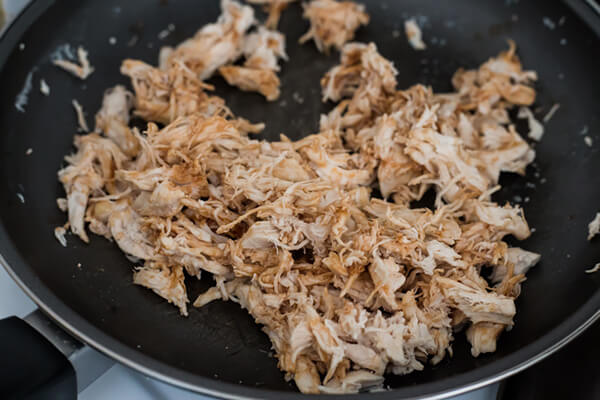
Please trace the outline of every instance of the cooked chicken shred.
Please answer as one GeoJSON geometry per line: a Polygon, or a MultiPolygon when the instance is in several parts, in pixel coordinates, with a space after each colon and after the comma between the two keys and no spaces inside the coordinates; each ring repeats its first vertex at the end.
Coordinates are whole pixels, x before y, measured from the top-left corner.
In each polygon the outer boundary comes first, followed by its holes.
{"type": "Polygon", "coordinates": [[[84,112],[82,107],[79,102],[75,99],[72,100],[72,105],[76,113],[77,120],[78,124],[78,129],[82,132],[89,132],[89,128],[86,121],[84,112]]]}
{"type": "Polygon", "coordinates": [[[268,17],[265,23],[265,26],[270,29],[276,29],[279,23],[280,18],[283,11],[292,3],[298,0],[247,0],[248,3],[254,4],[263,5],[264,9],[268,12],[268,17]]]}
{"type": "Polygon", "coordinates": [[[242,50],[246,60],[243,66],[231,65],[224,66],[219,68],[219,72],[230,85],[236,86],[243,90],[257,92],[261,94],[269,101],[273,101],[279,98],[280,92],[280,81],[276,73],[280,68],[278,64],[278,59],[287,59],[285,48],[285,37],[279,32],[269,30],[263,27],[259,27],[257,31],[246,36],[244,40],[242,50]]]}
{"type": "Polygon", "coordinates": [[[312,39],[320,52],[328,53],[332,47],[340,50],[344,44],[353,39],[356,32],[360,26],[369,24],[369,16],[365,11],[364,5],[349,1],[325,0],[313,0],[303,5],[304,6],[304,17],[310,21],[310,29],[300,39],[300,44],[312,39]]]}
{"type": "Polygon", "coordinates": [[[91,65],[88,58],[88,53],[83,47],[79,46],[77,50],[77,55],[79,64],[69,60],[64,59],[60,59],[52,60],[53,64],[61,68],[82,80],[84,80],[95,71],[91,65]]]}
{"type": "Polygon", "coordinates": [[[600,263],[596,263],[594,267],[585,271],[585,272],[589,274],[598,272],[599,270],[600,272],[600,263]]]}
{"type": "Polygon", "coordinates": [[[205,26],[198,31],[195,36],[183,42],[170,52],[165,63],[167,66],[174,63],[182,63],[197,75],[200,80],[209,78],[221,66],[234,61],[241,55],[244,38],[246,33],[255,22],[253,9],[249,6],[244,6],[234,0],[221,0],[222,13],[217,22],[205,26]]]}
{"type": "MultiPolygon", "coordinates": [[[[532,105],[535,73],[523,70],[513,47],[474,70],[458,70],[452,80],[455,92],[438,94],[421,84],[399,91],[394,65],[380,54],[374,44],[347,43],[342,49],[341,62],[322,79],[323,99],[338,103],[321,121],[321,131],[297,141],[265,142],[247,135],[262,128],[232,115],[222,99],[205,93],[213,88],[201,81],[243,53],[247,67],[277,71],[277,58],[285,58],[283,47],[264,45],[265,28],[244,36],[254,16],[234,1],[224,1],[224,16],[175,49],[163,70],[136,60],[125,60],[121,71],[131,78],[134,94],[119,85],[107,91],[92,134],[74,136],[75,153],[66,157],[68,165],[57,173],[67,195],[57,203],[67,211],[70,231],[88,243],[87,230],[114,241],[125,254],[135,257],[134,283],[147,287],[179,308],[182,315],[189,315],[185,279],[213,279],[216,285],[193,301],[196,308],[216,300],[234,301],[247,310],[270,338],[281,368],[303,393],[348,393],[382,386],[384,373],[405,374],[436,364],[452,353],[451,343],[459,330],[465,329],[474,356],[494,351],[499,334],[514,324],[515,304],[527,271],[539,261],[539,255],[509,245],[503,240],[508,234],[523,240],[531,234],[521,207],[491,201],[501,172],[522,173],[536,155],[516,131],[508,116],[510,107],[532,105]],[[437,193],[434,208],[410,207],[430,189],[437,193]],[[132,113],[148,121],[145,131],[129,126],[132,113]],[[483,278],[482,267],[491,267],[491,278],[483,278]],[[376,198],[374,190],[378,188],[384,198],[376,198]]],[[[352,31],[365,20],[362,9],[336,2],[318,0],[306,6],[309,16],[319,7],[339,7],[357,19],[352,31]]],[[[322,47],[340,46],[353,35],[325,36],[313,27],[322,47]]]]}
{"type": "Polygon", "coordinates": [[[414,19],[410,19],[405,21],[404,25],[405,27],[405,33],[408,39],[410,45],[416,50],[426,50],[426,45],[422,38],[422,31],[417,23],[414,19]]]}
{"type": "Polygon", "coordinates": [[[526,119],[528,123],[529,130],[528,137],[534,140],[539,141],[541,140],[544,133],[544,126],[536,119],[534,114],[529,108],[525,107],[521,107],[518,113],[518,117],[522,119],[526,119]]]}

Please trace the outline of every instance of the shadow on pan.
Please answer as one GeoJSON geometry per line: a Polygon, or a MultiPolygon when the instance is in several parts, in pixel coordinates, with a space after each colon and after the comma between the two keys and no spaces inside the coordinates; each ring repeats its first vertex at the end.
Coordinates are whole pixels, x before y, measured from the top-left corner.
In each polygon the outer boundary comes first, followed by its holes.
{"type": "MultiPolygon", "coordinates": [[[[0,44],[0,88],[0,250],[10,269],[45,311],[76,336],[118,360],[151,375],[191,389],[217,395],[283,398],[300,397],[293,385],[286,383],[271,356],[269,340],[237,304],[216,302],[181,318],[177,309],[145,289],[131,285],[132,266],[114,244],[95,236],[87,246],[71,235],[66,250],[56,242],[52,230],[65,222],[65,215],[57,209],[55,199],[64,194],[55,176],[64,155],[70,152],[77,125],[70,101],[76,98],[91,115],[99,108],[104,89],[115,84],[129,84],[119,73],[120,60],[130,57],[156,64],[159,47],[179,43],[219,15],[218,1],[40,1],[35,1],[7,32],[0,44]],[[65,44],[86,46],[96,70],[86,81],[76,80],[50,64],[51,56],[65,44]],[[29,80],[33,86],[23,113],[15,109],[15,99],[29,80]],[[37,91],[41,77],[52,87],[48,98],[37,91]],[[162,41],[157,35],[171,23],[176,28],[162,41]],[[33,155],[24,155],[32,147],[33,155]]],[[[535,146],[538,158],[525,177],[507,175],[502,178],[503,189],[495,198],[500,201],[529,197],[524,209],[535,234],[521,246],[542,254],[542,261],[530,274],[517,305],[516,327],[501,337],[496,353],[473,359],[468,345],[460,333],[454,345],[454,357],[422,372],[385,380],[394,392],[360,395],[366,398],[396,398],[438,395],[481,385],[523,367],[566,340],[598,313],[600,276],[583,272],[600,260],[600,246],[586,242],[587,225],[597,210],[600,188],[597,172],[600,168],[600,145],[585,146],[584,133],[600,144],[600,99],[598,38],[563,2],[529,1],[481,1],[455,0],[450,4],[423,0],[387,1],[364,1],[372,18],[370,25],[358,32],[357,41],[375,41],[383,55],[396,63],[400,88],[419,82],[432,85],[435,91],[450,90],[450,76],[459,66],[474,67],[505,48],[508,37],[516,40],[524,66],[539,72],[537,111],[542,115],[558,102],[560,109],[547,125],[543,141],[535,146]],[[403,34],[403,21],[414,16],[421,22],[428,49],[419,53],[410,48],[403,34]]],[[[218,78],[211,80],[236,114],[254,121],[266,121],[265,139],[275,139],[282,131],[294,140],[318,130],[318,116],[329,108],[320,101],[319,78],[338,61],[338,55],[323,56],[311,45],[297,46],[297,40],[309,25],[301,17],[301,8],[297,3],[284,13],[280,27],[286,35],[290,61],[282,66],[282,98],[267,105],[261,97],[229,88],[218,78]]],[[[209,277],[188,287],[190,299],[211,284],[209,277]]]]}

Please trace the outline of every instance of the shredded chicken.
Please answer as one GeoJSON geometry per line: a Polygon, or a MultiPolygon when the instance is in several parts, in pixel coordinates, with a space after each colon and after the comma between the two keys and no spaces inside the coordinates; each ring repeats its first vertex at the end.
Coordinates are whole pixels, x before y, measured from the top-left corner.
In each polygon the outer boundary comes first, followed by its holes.
{"type": "Polygon", "coordinates": [[[228,66],[219,68],[219,72],[230,85],[236,86],[245,91],[253,91],[258,92],[264,96],[267,100],[272,101],[277,100],[280,94],[279,87],[280,82],[277,76],[273,71],[256,69],[237,66],[228,66]]]}
{"type": "Polygon", "coordinates": [[[600,234],[600,213],[597,213],[594,219],[589,223],[588,228],[588,240],[590,240],[594,238],[599,232],[600,234]]]}
{"type": "Polygon", "coordinates": [[[67,242],[65,236],[67,231],[66,230],[64,227],[56,227],[54,230],[54,234],[56,238],[63,247],[67,247],[67,242]]]}
{"type": "MultiPolygon", "coordinates": [[[[533,103],[535,72],[523,71],[513,46],[475,70],[458,70],[453,79],[454,93],[437,94],[421,84],[399,91],[394,65],[379,54],[374,44],[347,43],[342,49],[341,62],[322,79],[323,98],[338,103],[321,121],[321,131],[294,142],[283,136],[280,142],[257,141],[248,136],[262,127],[234,117],[222,99],[205,93],[212,88],[201,81],[218,69],[226,78],[233,68],[275,72],[278,58],[285,58],[284,46],[262,40],[276,34],[263,28],[245,35],[253,20],[252,11],[231,1],[223,1],[223,16],[174,50],[160,69],[136,60],[125,60],[121,70],[132,79],[133,94],[120,85],[106,91],[93,133],[74,137],[75,153],[64,158],[68,165],[57,173],[67,197],[56,202],[67,214],[71,232],[88,243],[88,230],[115,242],[135,266],[133,282],[149,288],[188,315],[185,279],[213,279],[215,285],[192,302],[198,308],[216,300],[233,301],[248,311],[270,339],[280,367],[303,393],[350,393],[382,387],[384,373],[407,374],[440,362],[452,351],[451,343],[463,328],[475,356],[495,350],[499,335],[514,324],[515,304],[527,271],[539,261],[540,255],[506,244],[505,236],[525,239],[531,234],[522,209],[509,204],[499,205],[491,200],[501,172],[522,173],[536,155],[511,124],[508,109],[533,103]],[[430,189],[437,193],[434,208],[410,207],[430,189]],[[149,121],[143,133],[130,125],[131,112],[149,121]],[[225,65],[245,54],[245,66],[225,65]],[[483,266],[493,269],[489,280],[482,276],[483,266]],[[384,200],[372,194],[377,187],[384,200]]],[[[306,7],[319,46],[341,46],[366,18],[361,6],[318,0],[306,7]],[[347,22],[341,35],[323,36],[321,22],[334,29],[347,22]]],[[[61,242],[65,232],[57,228],[56,235],[61,242]]],[[[261,90],[244,80],[248,89],[261,90]]]]}
{"type": "Polygon", "coordinates": [[[213,90],[212,86],[200,81],[192,71],[181,62],[175,62],[166,70],[159,69],[138,60],[126,59],[121,66],[121,73],[131,78],[132,85],[135,92],[134,104],[135,108],[135,114],[149,121],[154,121],[162,123],[169,123],[178,117],[198,113],[206,115],[226,115],[230,114],[222,99],[216,96],[210,96],[204,91],[213,90]]]}
{"type": "Polygon", "coordinates": [[[254,12],[250,6],[244,6],[232,0],[221,0],[222,13],[217,22],[205,26],[198,31],[195,36],[178,45],[169,55],[165,64],[169,65],[178,62],[182,62],[202,80],[209,78],[219,67],[234,61],[241,56],[244,36],[248,29],[255,23],[254,12]]]}
{"type": "Polygon", "coordinates": [[[268,12],[268,17],[265,26],[270,29],[276,29],[279,23],[280,18],[283,11],[292,3],[298,0],[247,0],[249,3],[263,5],[265,10],[268,12]]]}
{"type": "Polygon", "coordinates": [[[377,176],[382,194],[404,204],[417,200],[432,186],[437,187],[438,205],[443,201],[451,202],[467,196],[487,199],[494,190],[501,172],[513,172],[524,174],[525,168],[535,157],[535,153],[514,129],[506,110],[513,104],[531,104],[536,96],[534,90],[525,84],[533,80],[535,73],[522,71],[514,46],[484,64],[477,70],[458,70],[453,79],[456,93],[435,94],[428,88],[418,84],[404,91],[396,91],[396,71],[393,65],[379,54],[375,45],[349,43],[343,49],[340,64],[329,71],[322,82],[324,100],[332,100],[340,103],[329,114],[321,118],[321,130],[343,130],[345,140],[351,149],[370,156],[377,176]]]}
{"type": "Polygon", "coordinates": [[[83,132],[89,132],[89,128],[86,121],[82,106],[80,104],[77,100],[73,99],[72,102],[73,107],[76,113],[79,130],[83,132]]]}
{"type": "Polygon", "coordinates": [[[414,19],[406,20],[404,24],[406,36],[407,36],[409,43],[415,50],[426,50],[426,45],[422,38],[422,32],[420,28],[414,19]]]}
{"type": "Polygon", "coordinates": [[[159,295],[175,305],[179,308],[182,315],[188,316],[187,305],[188,301],[185,287],[183,270],[181,266],[177,266],[169,268],[165,265],[147,262],[145,266],[136,270],[133,277],[133,283],[144,286],[154,291],[159,295]]]}
{"type": "Polygon", "coordinates": [[[328,53],[332,46],[340,51],[344,44],[353,39],[356,31],[360,26],[369,24],[369,16],[365,11],[364,5],[355,3],[351,1],[323,0],[313,0],[303,5],[304,6],[304,17],[310,21],[310,29],[300,39],[300,44],[312,39],[320,52],[328,53]]]}
{"type": "Polygon", "coordinates": [[[528,137],[534,140],[539,141],[541,140],[544,133],[544,127],[535,117],[532,111],[527,107],[521,107],[518,113],[518,117],[523,119],[527,119],[529,130],[528,137]]]}
{"type": "Polygon", "coordinates": [[[594,273],[600,271],[600,263],[597,263],[594,267],[585,271],[585,272],[589,274],[594,273]]]}
{"type": "Polygon", "coordinates": [[[138,139],[129,127],[130,113],[133,101],[133,94],[120,85],[118,85],[113,88],[105,91],[102,107],[96,115],[96,132],[104,132],[105,136],[113,140],[126,155],[130,156],[134,156],[138,153],[140,144],[138,139]]]}
{"type": "Polygon", "coordinates": [[[236,86],[245,91],[252,91],[260,93],[269,101],[274,101],[279,97],[280,93],[279,87],[280,81],[276,73],[279,69],[278,62],[278,58],[287,59],[285,48],[285,39],[283,35],[276,31],[271,31],[261,26],[257,31],[249,35],[244,39],[243,48],[243,53],[246,58],[244,66],[238,66],[230,65],[219,68],[219,72],[230,85],[236,86]]]}
{"type": "Polygon", "coordinates": [[[82,80],[84,80],[90,75],[94,72],[94,68],[90,64],[88,58],[88,53],[83,47],[79,46],[77,52],[78,59],[79,65],[71,61],[63,59],[59,59],[53,60],[53,64],[61,68],[79,78],[82,80]]]}

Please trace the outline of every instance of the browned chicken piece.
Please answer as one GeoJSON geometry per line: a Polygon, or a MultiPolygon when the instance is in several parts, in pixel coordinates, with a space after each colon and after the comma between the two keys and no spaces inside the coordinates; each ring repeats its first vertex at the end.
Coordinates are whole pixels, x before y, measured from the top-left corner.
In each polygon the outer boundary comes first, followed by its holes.
{"type": "Polygon", "coordinates": [[[243,45],[243,53],[246,58],[244,65],[249,68],[260,69],[265,69],[275,71],[279,71],[278,59],[288,60],[285,48],[285,39],[284,35],[277,31],[267,29],[261,26],[257,31],[246,36],[243,45]]]}
{"type": "Polygon", "coordinates": [[[121,73],[130,77],[135,93],[134,105],[136,115],[148,120],[163,123],[169,123],[178,117],[198,113],[206,115],[226,115],[230,113],[222,99],[216,96],[209,96],[204,90],[212,90],[213,87],[198,80],[195,74],[182,63],[174,62],[167,71],[159,69],[138,60],[127,59],[122,63],[121,73]]]}
{"type": "Polygon", "coordinates": [[[127,156],[134,157],[139,152],[139,142],[129,127],[130,116],[130,112],[133,105],[133,94],[120,85],[118,85],[113,88],[107,90],[104,95],[102,107],[96,115],[96,131],[105,133],[104,135],[114,141],[127,156]]]}
{"type": "MultiPolygon", "coordinates": [[[[281,34],[261,28],[247,35],[253,17],[246,7],[225,0],[223,17],[165,56],[160,70],[137,60],[125,60],[121,71],[131,77],[135,97],[120,85],[108,90],[96,118],[96,132],[75,138],[76,153],[66,157],[68,165],[58,172],[67,196],[56,203],[67,213],[71,231],[87,242],[86,228],[115,242],[135,266],[133,282],[149,288],[187,314],[186,273],[193,279],[212,279],[215,285],[193,301],[197,308],[216,300],[233,301],[248,311],[270,339],[280,367],[303,393],[349,393],[382,388],[384,373],[407,374],[441,362],[452,350],[453,337],[464,327],[474,357],[495,350],[499,335],[514,324],[515,304],[527,271],[539,261],[540,255],[506,244],[504,236],[526,239],[531,234],[521,207],[491,201],[501,172],[522,173],[536,155],[511,125],[508,109],[533,101],[535,73],[523,71],[512,47],[473,71],[459,71],[453,80],[458,92],[437,94],[422,84],[398,91],[394,64],[379,54],[374,44],[348,43],[342,49],[341,62],[322,79],[323,98],[339,104],[321,120],[321,131],[294,142],[283,136],[279,142],[256,141],[247,135],[262,127],[232,115],[222,99],[205,93],[211,88],[199,79],[218,68],[224,77],[242,88],[259,91],[272,100],[278,95],[277,62],[286,55],[281,34]],[[432,208],[416,208],[410,204],[431,188],[437,195],[432,208]],[[144,131],[129,127],[132,112],[149,121],[144,131]],[[209,42],[227,51],[219,53],[212,48],[202,60],[195,53],[209,42]],[[481,275],[484,265],[493,269],[489,282],[481,275]],[[243,66],[228,65],[243,54],[247,60],[243,66]]],[[[345,3],[314,1],[335,6],[345,10],[345,3]]],[[[54,232],[64,246],[64,228],[54,232]]]]}
{"type": "Polygon", "coordinates": [[[345,128],[350,127],[357,131],[364,123],[372,121],[376,115],[380,115],[387,111],[389,98],[395,94],[397,83],[396,79],[397,71],[392,63],[380,55],[375,44],[349,43],[343,47],[341,55],[341,65],[332,68],[321,81],[324,101],[330,100],[340,103],[325,120],[322,120],[322,130],[329,128],[345,128]],[[349,101],[339,101],[347,97],[352,99],[349,101]]]}
{"type": "Polygon", "coordinates": [[[84,218],[89,196],[97,193],[101,193],[104,186],[108,191],[114,188],[105,187],[114,176],[114,171],[122,166],[127,159],[116,144],[109,139],[103,138],[94,133],[83,136],[76,136],[74,144],[78,152],[64,158],[70,164],[58,172],[59,179],[64,186],[67,194],[67,203],[70,227],[72,232],[77,235],[85,242],[89,241],[84,225],[84,218]]]}
{"type": "Polygon", "coordinates": [[[230,65],[219,68],[219,72],[230,85],[235,86],[245,91],[251,91],[260,93],[269,101],[273,101],[279,98],[280,92],[280,81],[276,73],[280,69],[278,63],[278,58],[287,59],[285,48],[285,38],[281,33],[274,31],[270,31],[263,27],[259,27],[257,31],[247,36],[244,41],[243,48],[243,52],[246,59],[244,66],[236,66],[230,65]]]}
{"type": "Polygon", "coordinates": [[[522,70],[512,42],[509,50],[483,64],[479,70],[458,72],[453,79],[459,93],[434,94],[430,89],[417,85],[403,91],[396,90],[395,70],[392,64],[381,56],[374,45],[350,43],[343,48],[340,65],[331,69],[322,80],[323,99],[339,102],[338,106],[321,120],[321,130],[336,129],[343,131],[345,140],[353,150],[369,154],[377,164],[377,177],[383,195],[405,204],[418,199],[432,186],[438,187],[437,205],[443,201],[452,202],[465,196],[486,199],[497,184],[501,172],[513,172],[524,174],[526,166],[534,160],[535,153],[509,123],[507,108],[521,104],[520,100],[502,99],[502,91],[535,92],[527,85],[535,79],[535,73],[522,70]]]}
{"type": "Polygon", "coordinates": [[[361,25],[367,25],[369,22],[369,16],[365,11],[364,5],[355,3],[351,1],[321,0],[313,0],[308,3],[303,5],[304,9],[304,17],[310,21],[310,30],[300,38],[300,44],[313,39],[320,52],[328,53],[332,47],[341,50],[345,43],[353,39],[356,31],[361,25]]]}
{"type": "Polygon", "coordinates": [[[529,84],[537,80],[537,74],[533,71],[523,71],[520,61],[516,54],[516,45],[511,40],[509,50],[501,53],[497,58],[492,58],[477,70],[467,70],[459,69],[455,74],[452,81],[456,89],[463,97],[461,108],[467,110],[477,109],[483,114],[489,114],[492,108],[500,102],[505,101],[516,105],[529,106],[535,101],[535,91],[529,84]]]}
{"type": "Polygon", "coordinates": [[[167,60],[167,64],[171,64],[181,62],[197,75],[200,80],[208,79],[220,67],[236,60],[242,53],[243,40],[246,32],[255,22],[253,9],[249,6],[244,6],[233,0],[221,0],[222,13],[217,22],[205,26],[198,31],[195,36],[179,44],[170,54],[167,60]]]}
{"type": "Polygon", "coordinates": [[[265,26],[269,29],[276,29],[278,25],[282,12],[292,3],[298,0],[246,0],[250,3],[254,4],[263,5],[266,12],[268,12],[268,17],[265,26]]]}
{"type": "Polygon", "coordinates": [[[279,86],[281,82],[274,71],[263,69],[258,69],[236,66],[227,66],[219,68],[219,73],[224,77],[228,84],[236,86],[245,91],[252,91],[260,93],[269,101],[274,101],[279,97],[280,93],[279,86]]]}
{"type": "Polygon", "coordinates": [[[182,315],[188,316],[187,305],[188,301],[184,279],[183,269],[179,266],[171,267],[162,264],[151,262],[147,262],[144,266],[135,270],[133,276],[133,283],[149,288],[154,292],[179,308],[182,315]]]}

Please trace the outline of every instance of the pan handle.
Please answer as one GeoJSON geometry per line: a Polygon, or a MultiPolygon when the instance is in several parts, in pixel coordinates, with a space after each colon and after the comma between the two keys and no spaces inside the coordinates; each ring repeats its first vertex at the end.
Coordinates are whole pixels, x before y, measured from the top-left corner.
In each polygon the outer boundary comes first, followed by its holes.
{"type": "Polygon", "coordinates": [[[0,320],[0,388],[4,398],[30,398],[77,399],[77,393],[82,391],[114,364],[112,360],[83,344],[65,332],[44,315],[40,310],[36,310],[22,320],[14,316],[0,320]]]}

